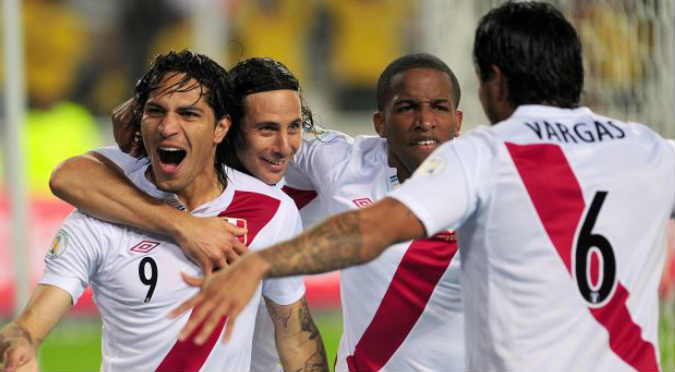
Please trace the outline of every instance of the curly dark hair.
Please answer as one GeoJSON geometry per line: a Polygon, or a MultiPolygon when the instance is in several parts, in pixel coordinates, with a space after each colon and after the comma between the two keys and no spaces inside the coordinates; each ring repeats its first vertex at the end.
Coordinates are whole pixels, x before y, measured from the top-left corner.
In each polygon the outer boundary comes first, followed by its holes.
{"type": "MultiPolygon", "coordinates": [[[[223,67],[203,54],[194,53],[188,50],[183,50],[179,52],[174,51],[156,56],[150,68],[138,82],[135,88],[135,108],[134,117],[136,127],[140,129],[140,120],[142,112],[150,94],[161,87],[160,83],[167,75],[184,74],[183,79],[171,89],[177,92],[183,92],[200,89],[200,95],[213,110],[217,122],[232,112],[234,100],[228,74],[223,67]],[[189,84],[194,79],[196,83],[189,84]]],[[[223,166],[226,162],[227,145],[223,141],[217,146],[214,166],[219,180],[222,184],[226,184],[226,175],[223,166]]],[[[146,150],[142,147],[138,157],[147,156],[146,150]]]]}
{"type": "Polygon", "coordinates": [[[492,77],[492,66],[498,66],[508,82],[508,96],[510,103],[515,105],[546,103],[560,107],[571,108],[578,106],[584,79],[581,44],[576,31],[559,10],[549,4],[541,2],[509,2],[488,12],[480,21],[475,34],[473,57],[480,80],[484,82],[492,77]]]}
{"type": "Polygon", "coordinates": [[[244,100],[246,96],[256,93],[278,90],[292,90],[298,92],[300,98],[302,115],[301,120],[304,129],[312,129],[314,124],[312,112],[305,102],[299,82],[289,69],[282,63],[271,58],[264,58],[254,57],[239,62],[229,70],[229,74],[234,100],[231,113],[232,124],[224,141],[227,145],[226,165],[250,174],[243,166],[236,155],[235,141],[242,135],[241,123],[245,114],[244,100]]]}

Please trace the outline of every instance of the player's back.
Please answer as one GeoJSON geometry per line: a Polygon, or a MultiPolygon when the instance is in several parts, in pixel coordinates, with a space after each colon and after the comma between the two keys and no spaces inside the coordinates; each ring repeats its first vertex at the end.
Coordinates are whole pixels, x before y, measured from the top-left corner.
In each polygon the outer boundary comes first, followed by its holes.
{"type": "Polygon", "coordinates": [[[480,370],[558,371],[579,370],[658,370],[658,303],[657,290],[665,251],[664,247],[667,218],[672,215],[675,190],[675,157],[672,146],[651,130],[639,124],[627,124],[594,114],[585,108],[571,110],[540,106],[521,106],[511,118],[490,128],[478,128],[457,145],[457,154],[463,161],[476,208],[459,230],[465,298],[466,302],[468,368],[480,370]]]}

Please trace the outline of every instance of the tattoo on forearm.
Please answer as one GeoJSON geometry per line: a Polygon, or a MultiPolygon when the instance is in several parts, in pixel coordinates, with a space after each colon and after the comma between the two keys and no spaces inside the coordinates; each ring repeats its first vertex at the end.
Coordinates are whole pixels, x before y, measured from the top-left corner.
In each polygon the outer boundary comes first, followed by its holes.
{"type": "Polygon", "coordinates": [[[329,271],[365,262],[368,257],[360,228],[361,218],[359,211],[354,211],[333,218],[310,231],[306,236],[304,235],[271,249],[261,251],[261,256],[270,263],[271,267],[267,274],[271,277],[302,273],[308,274],[329,271]]]}
{"type": "Polygon", "coordinates": [[[300,370],[305,371],[328,371],[328,367],[326,355],[322,339],[319,331],[313,320],[305,299],[302,300],[302,305],[299,310],[298,315],[302,333],[307,335],[309,342],[313,343],[315,348],[313,352],[308,356],[304,363],[304,367],[300,370]]]}

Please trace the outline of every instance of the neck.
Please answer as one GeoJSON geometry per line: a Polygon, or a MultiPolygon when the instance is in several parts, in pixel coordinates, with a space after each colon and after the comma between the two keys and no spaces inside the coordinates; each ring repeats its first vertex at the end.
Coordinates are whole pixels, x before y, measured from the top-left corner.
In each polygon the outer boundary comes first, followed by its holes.
{"type": "MultiPolygon", "coordinates": [[[[187,186],[180,190],[176,191],[168,191],[174,193],[189,212],[200,206],[218,197],[225,188],[226,184],[221,183],[217,176],[214,167],[209,167],[192,180],[187,186]]],[[[145,176],[154,184],[157,186],[150,166],[145,176]]]]}
{"type": "Polygon", "coordinates": [[[413,173],[397,158],[395,154],[388,150],[388,165],[393,168],[397,169],[397,176],[399,183],[402,183],[409,178],[413,173]]]}

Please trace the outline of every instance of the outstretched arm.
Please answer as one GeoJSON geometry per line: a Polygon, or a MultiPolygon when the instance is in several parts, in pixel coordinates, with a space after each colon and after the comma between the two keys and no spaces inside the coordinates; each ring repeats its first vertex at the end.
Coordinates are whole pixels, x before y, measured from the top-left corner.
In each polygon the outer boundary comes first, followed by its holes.
{"type": "Polygon", "coordinates": [[[284,371],[328,371],[328,365],[322,339],[309,311],[305,297],[291,305],[279,305],[265,297],[267,308],[275,328],[275,340],[284,371]]]}
{"type": "Polygon", "coordinates": [[[38,371],[36,352],[43,340],[71,306],[71,297],[65,290],[49,285],[38,285],[21,315],[15,320],[6,325],[0,332],[0,360],[3,364],[3,371],[38,371]]]}
{"type": "Polygon", "coordinates": [[[325,222],[289,241],[278,244],[268,249],[247,254],[232,267],[209,278],[199,293],[172,311],[172,316],[177,316],[191,307],[199,306],[181,333],[182,340],[204,321],[203,326],[194,342],[202,344],[223,315],[227,315],[229,319],[225,337],[229,338],[236,317],[252,296],[260,281],[265,277],[271,277],[325,272],[362,264],[375,258],[385,249],[392,244],[424,236],[424,227],[414,214],[403,204],[393,198],[385,198],[370,207],[348,212],[329,218],[325,222]]]}
{"type": "Polygon", "coordinates": [[[232,225],[220,218],[197,218],[188,213],[182,212],[159,200],[153,198],[137,189],[122,173],[116,165],[98,153],[91,152],[83,155],[76,156],[65,161],[53,171],[50,181],[50,188],[56,196],[73,205],[85,213],[110,222],[132,226],[147,231],[158,233],[173,238],[182,248],[186,254],[199,262],[206,272],[210,272],[212,266],[222,267],[236,258],[240,252],[235,251],[232,246],[234,236],[241,235],[245,230],[232,225]]]}

